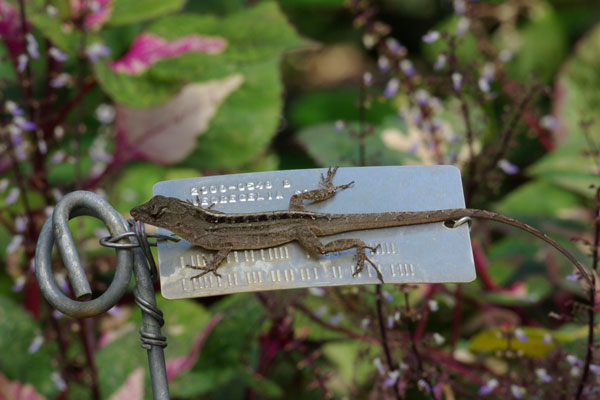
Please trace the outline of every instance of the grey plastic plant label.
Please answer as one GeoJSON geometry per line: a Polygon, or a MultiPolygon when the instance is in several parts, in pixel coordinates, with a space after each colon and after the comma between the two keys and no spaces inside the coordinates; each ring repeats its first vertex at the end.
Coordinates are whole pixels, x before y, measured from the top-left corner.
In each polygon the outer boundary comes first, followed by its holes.
{"type": "MultiPolygon", "coordinates": [[[[380,283],[374,268],[367,263],[359,275],[353,276],[356,266],[355,249],[313,257],[296,242],[264,249],[231,251],[219,269],[220,278],[211,273],[199,277],[199,270],[189,267],[202,265],[215,254],[182,240],[178,242],[159,242],[158,250],[161,287],[163,296],[169,299],[200,297],[242,292],[297,288],[380,283]]],[[[379,246],[375,252],[367,251],[367,256],[376,264],[382,275],[385,283],[427,283],[468,282],[476,279],[468,226],[464,225],[452,229],[438,222],[419,225],[354,231],[318,238],[324,243],[343,238],[364,240],[369,246],[379,246]]],[[[442,209],[461,208],[465,207],[459,170],[451,166],[396,166],[380,167],[339,168],[333,180],[334,184],[339,185],[354,181],[353,185],[327,200],[315,203],[305,202],[307,210],[321,213],[356,214],[398,211],[428,211],[442,209]]],[[[321,177],[328,169],[310,169],[253,173],[205,177],[159,182],[153,188],[154,195],[170,196],[189,201],[199,207],[209,207],[222,213],[252,213],[288,209],[290,198],[294,193],[318,189],[321,177]]],[[[159,228],[159,233],[170,234],[167,230],[159,228]]]]}

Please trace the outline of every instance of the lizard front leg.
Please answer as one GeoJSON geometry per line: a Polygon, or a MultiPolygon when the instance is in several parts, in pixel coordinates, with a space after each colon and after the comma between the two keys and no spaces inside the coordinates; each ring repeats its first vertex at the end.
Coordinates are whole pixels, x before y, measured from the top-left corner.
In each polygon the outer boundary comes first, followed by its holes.
{"type": "Polygon", "coordinates": [[[186,267],[197,269],[203,271],[199,274],[191,277],[191,279],[203,276],[208,273],[212,272],[217,278],[222,276],[216,271],[232,250],[232,246],[227,246],[227,247],[220,249],[210,261],[203,257],[204,262],[208,265],[204,266],[200,266],[188,265],[186,267]]]}
{"type": "Polygon", "coordinates": [[[338,168],[337,166],[333,168],[329,168],[326,177],[321,174],[321,179],[320,184],[323,188],[293,195],[290,200],[289,206],[289,210],[298,211],[305,211],[303,201],[308,200],[317,202],[326,200],[334,196],[337,191],[345,189],[352,185],[354,181],[347,184],[337,186],[333,185],[332,180],[338,168]]]}
{"type": "Polygon", "coordinates": [[[353,275],[354,276],[358,275],[364,268],[365,261],[369,263],[374,268],[381,283],[384,283],[383,277],[377,266],[366,256],[365,249],[369,249],[373,252],[380,246],[373,247],[369,246],[363,241],[359,239],[340,239],[324,244],[319,239],[310,229],[307,228],[303,229],[298,229],[296,239],[302,247],[312,254],[324,254],[356,248],[356,256],[357,260],[355,272],[354,270],[353,275]]]}

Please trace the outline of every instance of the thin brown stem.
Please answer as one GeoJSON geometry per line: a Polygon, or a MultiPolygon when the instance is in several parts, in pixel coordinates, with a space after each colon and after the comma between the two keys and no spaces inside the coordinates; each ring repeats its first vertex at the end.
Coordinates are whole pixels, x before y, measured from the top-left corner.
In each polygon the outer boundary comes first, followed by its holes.
{"type": "MultiPolygon", "coordinates": [[[[386,361],[389,371],[395,370],[394,363],[392,359],[391,352],[389,347],[382,309],[382,285],[376,285],[376,294],[375,298],[376,302],[376,310],[378,322],[380,337],[381,335],[381,343],[384,353],[386,361]]],[[[393,385],[396,398],[399,400],[401,399],[401,395],[397,384],[393,385]]]]}
{"type": "MultiPolygon", "coordinates": [[[[583,394],[586,382],[588,378],[590,369],[593,359],[594,340],[595,312],[596,282],[596,274],[591,274],[592,282],[589,289],[589,300],[590,304],[588,310],[588,331],[587,350],[586,357],[580,382],[579,382],[576,394],[575,399],[579,400],[583,394]]],[[[592,265],[594,271],[597,271],[599,260],[599,253],[598,248],[600,244],[600,225],[597,220],[600,216],[600,188],[597,188],[595,196],[596,204],[594,230],[593,261],[592,265]]]]}

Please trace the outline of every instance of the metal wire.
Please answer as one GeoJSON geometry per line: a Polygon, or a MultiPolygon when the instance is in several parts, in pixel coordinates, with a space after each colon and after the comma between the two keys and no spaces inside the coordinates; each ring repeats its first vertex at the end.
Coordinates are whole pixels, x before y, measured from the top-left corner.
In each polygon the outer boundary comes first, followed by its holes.
{"type": "Polygon", "coordinates": [[[165,240],[177,242],[181,239],[172,236],[159,234],[147,234],[145,230],[145,224],[130,218],[127,222],[131,230],[114,236],[110,236],[102,238],[99,241],[102,246],[123,249],[129,249],[139,247],[141,248],[148,263],[153,281],[158,280],[158,272],[157,267],[150,249],[150,246],[157,246],[158,241],[165,240]],[[132,238],[135,237],[136,241],[131,241],[128,243],[119,242],[125,238],[132,238]],[[147,238],[155,238],[156,242],[149,242],[147,238]]]}
{"type": "Polygon", "coordinates": [[[169,396],[164,355],[163,349],[166,345],[166,338],[161,333],[161,328],[164,324],[163,314],[156,304],[153,282],[158,272],[149,248],[156,243],[148,243],[147,237],[152,237],[158,240],[179,240],[165,235],[147,235],[143,225],[135,221],[127,221],[107,202],[94,193],[82,191],[77,191],[67,195],[60,200],[51,216],[43,226],[37,245],[35,258],[36,276],[42,293],[52,306],[65,314],[77,318],[90,317],[103,313],[115,305],[127,291],[132,271],[137,282],[133,292],[135,301],[142,311],[142,325],[140,333],[143,348],[147,349],[154,400],[168,400],[169,396]],[[78,255],[68,225],[69,219],[82,215],[93,216],[102,220],[108,227],[111,237],[102,239],[100,244],[115,248],[117,253],[116,271],[113,280],[106,291],[97,298],[90,300],[92,292],[78,255]],[[52,270],[52,250],[55,238],[77,300],[67,297],[56,284],[52,270]]]}

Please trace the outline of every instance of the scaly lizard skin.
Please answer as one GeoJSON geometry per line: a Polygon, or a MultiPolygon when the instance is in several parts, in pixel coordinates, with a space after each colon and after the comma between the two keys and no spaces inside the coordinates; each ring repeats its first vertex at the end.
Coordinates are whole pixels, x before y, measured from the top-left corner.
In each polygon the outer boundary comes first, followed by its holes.
{"type": "Polygon", "coordinates": [[[302,201],[324,201],[334,196],[336,191],[348,188],[353,182],[336,186],[331,183],[338,167],[328,170],[327,177],[321,176],[321,189],[293,195],[290,200],[289,210],[252,213],[223,213],[194,206],[192,203],[170,197],[156,196],[146,203],[133,208],[131,212],[132,217],[139,221],[167,229],[193,244],[208,250],[218,251],[212,260],[206,262],[207,266],[188,266],[203,271],[197,277],[211,272],[220,277],[217,270],[232,250],[247,250],[268,248],[295,241],[313,255],[324,254],[356,248],[357,260],[354,277],[363,270],[365,261],[371,264],[377,273],[379,279],[383,284],[383,278],[377,266],[366,256],[365,248],[375,252],[376,248],[369,246],[360,239],[340,239],[323,244],[318,238],[322,236],[327,236],[344,232],[451,221],[455,221],[463,217],[479,218],[497,221],[520,228],[549,243],[567,257],[575,266],[586,281],[591,282],[583,266],[568,252],[561,246],[542,232],[517,220],[490,211],[474,209],[453,209],[415,212],[394,212],[355,214],[330,214],[307,211],[302,201]]]}

